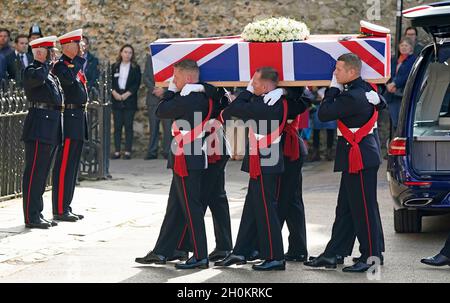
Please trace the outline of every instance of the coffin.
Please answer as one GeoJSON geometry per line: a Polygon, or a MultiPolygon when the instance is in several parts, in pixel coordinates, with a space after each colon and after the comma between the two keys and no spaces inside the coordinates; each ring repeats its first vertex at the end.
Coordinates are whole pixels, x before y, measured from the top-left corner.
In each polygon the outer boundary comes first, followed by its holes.
{"type": "Polygon", "coordinates": [[[234,36],[192,39],[159,39],[150,44],[155,81],[158,86],[166,86],[173,73],[173,64],[184,59],[192,59],[197,61],[201,72],[201,81],[208,82],[217,86],[245,86],[257,68],[263,66],[272,66],[278,70],[280,78],[280,86],[323,86],[328,85],[335,67],[336,59],[344,53],[352,52],[358,55],[362,60],[362,78],[373,83],[385,83],[390,77],[390,60],[391,56],[390,35],[383,37],[359,37],[355,35],[313,35],[304,41],[282,42],[246,42],[238,36],[234,36]]]}

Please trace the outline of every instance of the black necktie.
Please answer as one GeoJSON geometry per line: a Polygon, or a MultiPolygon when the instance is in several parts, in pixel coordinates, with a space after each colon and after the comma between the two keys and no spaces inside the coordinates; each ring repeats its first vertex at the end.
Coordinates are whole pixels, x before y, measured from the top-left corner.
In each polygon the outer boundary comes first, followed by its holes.
{"type": "Polygon", "coordinates": [[[20,58],[22,66],[24,69],[26,66],[26,64],[24,60],[24,54],[20,54],[20,58]]]}

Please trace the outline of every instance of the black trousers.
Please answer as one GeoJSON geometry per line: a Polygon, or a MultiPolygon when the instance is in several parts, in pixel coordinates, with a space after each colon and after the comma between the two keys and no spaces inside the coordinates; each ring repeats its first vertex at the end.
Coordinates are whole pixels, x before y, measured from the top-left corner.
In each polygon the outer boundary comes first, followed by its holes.
{"type": "Polygon", "coordinates": [[[171,133],[171,127],[172,121],[169,119],[159,119],[156,114],[157,105],[153,105],[148,107],[148,116],[150,132],[150,137],[148,149],[147,154],[149,156],[158,156],[159,131],[160,126],[161,122],[163,126],[162,154],[165,156],[169,155],[171,142],[172,138],[171,133]]]}
{"type": "MultiPolygon", "coordinates": [[[[209,206],[212,215],[215,237],[216,249],[223,251],[232,249],[231,223],[228,200],[225,189],[225,167],[229,157],[224,157],[218,162],[209,164],[202,177],[202,201],[204,213],[209,206]]],[[[192,251],[192,244],[189,240],[190,238],[187,234],[187,223],[177,247],[178,250],[188,251],[192,251]]]]}
{"type": "Polygon", "coordinates": [[[337,254],[348,255],[348,248],[351,242],[353,247],[355,233],[360,245],[360,251],[364,262],[371,256],[381,257],[384,246],[382,225],[378,207],[377,196],[377,175],[378,167],[365,169],[357,174],[342,173],[337,205],[335,223],[334,221],[332,236],[325,250],[324,255],[329,257],[337,254]]]}
{"type": "MultiPolygon", "coordinates": [[[[327,137],[326,143],[327,149],[331,149],[333,146],[336,134],[335,136],[336,129],[326,129],[326,133],[327,137]]],[[[320,133],[321,129],[314,129],[313,132],[313,147],[317,149],[321,148],[320,147],[320,133]]]]}
{"type": "Polygon", "coordinates": [[[53,170],[52,195],[53,214],[61,215],[71,211],[71,203],[73,199],[78,171],[83,147],[83,140],[75,140],[68,138],[66,138],[63,145],[58,146],[53,170]]]}
{"type": "Polygon", "coordinates": [[[277,189],[279,174],[264,174],[256,179],[250,178],[247,195],[245,201],[239,229],[235,246],[233,250],[234,254],[248,256],[256,238],[261,259],[268,260],[280,260],[284,259],[284,253],[280,222],[278,217],[277,208],[277,189]]]}
{"type": "Polygon", "coordinates": [[[41,213],[44,207],[42,195],[44,194],[45,190],[46,182],[54,155],[55,154],[56,146],[42,143],[37,140],[35,141],[29,141],[25,142],[25,166],[23,176],[23,205],[24,219],[25,223],[37,223],[40,221],[41,213]]]}
{"type": "Polygon", "coordinates": [[[308,255],[307,246],[306,225],[304,205],[302,197],[302,171],[303,159],[301,155],[298,160],[290,161],[289,158],[284,157],[285,170],[278,180],[278,187],[277,191],[278,201],[278,213],[281,226],[286,222],[289,230],[289,242],[288,253],[294,255],[308,255]]]}
{"type": "Polygon", "coordinates": [[[450,258],[450,236],[449,236],[445,244],[440,253],[449,258],[450,258]]]}
{"type": "Polygon", "coordinates": [[[174,173],[173,175],[166,212],[156,244],[153,250],[155,253],[167,256],[172,256],[174,251],[178,247],[182,233],[189,233],[191,240],[195,258],[202,259],[208,257],[207,248],[207,243],[204,220],[204,215],[203,206],[201,200],[201,185],[203,170],[188,170],[189,176],[182,178],[174,173]],[[185,228],[185,223],[187,223],[187,228],[185,228]]]}
{"type": "Polygon", "coordinates": [[[128,109],[113,109],[114,127],[114,136],[115,152],[120,152],[121,150],[122,129],[125,128],[125,151],[130,152],[130,154],[132,150],[133,138],[133,126],[134,116],[136,111],[128,109]]]}

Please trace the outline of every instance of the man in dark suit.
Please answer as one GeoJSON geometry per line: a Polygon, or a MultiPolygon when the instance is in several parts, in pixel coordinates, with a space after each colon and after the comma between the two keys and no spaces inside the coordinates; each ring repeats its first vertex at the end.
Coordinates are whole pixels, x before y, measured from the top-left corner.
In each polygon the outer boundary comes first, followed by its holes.
{"type": "Polygon", "coordinates": [[[94,87],[98,89],[97,83],[99,76],[99,67],[98,69],[99,62],[98,58],[90,52],[90,42],[88,36],[83,36],[83,42],[82,46],[83,50],[83,58],[85,59],[85,63],[83,65],[83,72],[86,76],[88,92],[94,87]]]}
{"type": "Polygon", "coordinates": [[[80,55],[80,48],[79,44],[82,38],[82,30],[80,29],[68,33],[59,37],[58,39],[62,47],[63,54],[53,68],[53,72],[60,80],[65,97],[64,122],[64,142],[58,148],[53,171],[52,196],[54,220],[73,222],[83,219],[84,215],[77,215],[72,212],[71,203],[73,199],[79,165],[84,141],[88,138],[87,115],[86,107],[88,99],[87,95],[86,80],[82,70],[84,60],[80,55]]]}
{"type": "Polygon", "coordinates": [[[377,195],[377,172],[381,163],[380,146],[376,123],[378,116],[378,111],[383,106],[378,95],[371,86],[360,77],[362,63],[357,55],[349,53],[343,55],[338,58],[330,88],[326,92],[318,113],[320,121],[338,120],[338,140],[334,170],[342,173],[332,237],[323,254],[313,260],[305,262],[305,266],[316,267],[336,268],[336,255],[348,248],[348,241],[355,233],[360,245],[361,256],[354,265],[343,268],[343,272],[365,272],[373,265],[374,257],[381,261],[383,246],[382,226],[378,208],[377,195]],[[343,250],[342,245],[347,246],[343,250]]]}
{"type": "Polygon", "coordinates": [[[7,56],[7,66],[8,78],[12,80],[16,81],[17,85],[21,87],[22,85],[22,72],[28,65],[32,63],[33,58],[28,52],[28,35],[18,35],[15,39],[15,50],[7,56]]]}
{"type": "Polygon", "coordinates": [[[164,89],[162,88],[155,87],[151,54],[148,54],[145,66],[143,80],[147,88],[147,96],[146,101],[148,109],[148,116],[150,132],[150,136],[148,150],[145,159],[147,160],[156,159],[158,154],[159,132],[160,123],[162,122],[163,128],[162,154],[165,159],[169,153],[171,138],[171,134],[170,130],[172,121],[169,119],[159,119],[156,115],[157,106],[164,93],[164,89]]]}
{"type": "Polygon", "coordinates": [[[50,72],[52,63],[51,53],[57,39],[55,35],[38,39],[29,44],[33,48],[34,60],[29,66],[25,68],[23,81],[25,93],[30,106],[24,125],[22,138],[25,143],[25,167],[23,175],[23,208],[26,227],[46,229],[57,224],[53,221],[46,221],[41,214],[44,206],[42,196],[45,190],[46,181],[57,146],[62,141],[62,129],[61,125],[63,100],[64,96],[57,77],[50,72]]]}
{"type": "Polygon", "coordinates": [[[276,70],[270,67],[264,67],[257,70],[246,91],[242,92],[222,113],[223,120],[231,120],[232,116],[248,121],[249,125],[249,140],[241,169],[250,174],[249,183],[237,239],[232,253],[222,260],[215,263],[215,266],[229,266],[235,264],[245,264],[252,248],[256,237],[259,245],[259,253],[262,263],[253,265],[252,269],[261,271],[274,270],[285,270],[285,263],[281,228],[276,207],[277,182],[284,169],[284,160],[282,155],[281,134],[287,119],[287,104],[285,100],[278,102],[271,106],[264,102],[263,95],[277,88],[278,80],[278,74],[276,70]]]}

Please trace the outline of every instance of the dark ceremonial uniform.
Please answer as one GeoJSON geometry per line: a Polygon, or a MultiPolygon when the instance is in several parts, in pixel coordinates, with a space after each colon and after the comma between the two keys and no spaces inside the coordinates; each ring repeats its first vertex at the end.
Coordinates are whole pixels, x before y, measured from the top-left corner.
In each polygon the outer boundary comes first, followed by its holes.
{"type": "Polygon", "coordinates": [[[249,143],[246,147],[246,151],[241,170],[251,173],[239,230],[235,246],[233,250],[234,255],[249,256],[251,247],[250,243],[254,243],[255,235],[254,231],[257,230],[257,241],[259,246],[260,258],[266,260],[284,260],[284,254],[281,229],[276,208],[277,180],[284,170],[284,165],[280,133],[284,126],[287,116],[287,104],[285,100],[279,101],[273,106],[264,105],[263,96],[257,96],[248,91],[244,91],[223,111],[222,116],[224,120],[229,120],[233,116],[248,121],[257,122],[249,127],[249,143]]]}
{"type": "Polygon", "coordinates": [[[183,97],[171,91],[166,91],[163,98],[159,104],[155,114],[160,118],[177,120],[172,125],[174,137],[168,161],[168,168],[173,169],[173,175],[166,212],[159,236],[153,252],[163,256],[171,256],[177,247],[184,229],[187,224],[185,233],[189,233],[195,259],[199,260],[207,258],[207,245],[204,221],[204,207],[202,203],[202,176],[208,164],[205,152],[203,148],[204,141],[203,126],[210,119],[213,107],[212,99],[207,98],[205,94],[195,92],[183,97]]]}
{"type": "Polygon", "coordinates": [[[46,181],[57,145],[61,143],[62,137],[62,130],[61,123],[62,116],[61,112],[63,103],[63,94],[58,81],[57,77],[50,72],[50,66],[37,61],[35,61],[23,70],[23,83],[25,91],[30,108],[24,123],[23,133],[22,138],[25,143],[25,166],[23,178],[23,205],[25,224],[39,224],[41,221],[41,213],[43,209],[43,201],[42,196],[45,189],[46,181]]]}
{"type": "MultiPolygon", "coordinates": [[[[223,252],[232,250],[231,222],[228,201],[225,189],[225,166],[229,159],[228,143],[225,137],[222,123],[216,120],[219,114],[228,104],[228,100],[224,95],[223,90],[205,83],[201,83],[205,88],[205,94],[214,100],[214,107],[211,116],[211,121],[216,123],[207,126],[205,130],[208,156],[208,166],[202,177],[202,193],[201,197],[203,208],[205,213],[209,206],[212,215],[216,245],[215,250],[223,252]]],[[[192,250],[192,242],[189,246],[189,236],[186,236],[188,228],[186,223],[176,250],[188,251],[186,250],[192,250]]]]}
{"type": "Polygon", "coordinates": [[[73,60],[63,54],[54,67],[53,72],[60,81],[66,97],[65,101],[64,120],[64,141],[62,145],[58,146],[57,154],[53,171],[53,186],[52,191],[53,215],[66,215],[72,213],[71,204],[75,188],[77,175],[82,152],[83,144],[88,137],[86,104],[88,99],[86,87],[86,81],[82,69],[85,60],[77,55],[73,60]]]}
{"type": "Polygon", "coordinates": [[[333,227],[332,237],[324,253],[325,257],[331,257],[348,249],[349,236],[355,234],[358,239],[362,256],[361,261],[365,262],[371,256],[381,257],[383,249],[383,235],[376,194],[377,184],[377,171],[381,163],[380,144],[376,127],[377,108],[367,100],[365,93],[372,90],[371,85],[359,78],[358,78],[345,85],[342,94],[339,89],[332,87],[327,90],[318,113],[320,120],[325,121],[338,120],[339,135],[336,150],[336,157],[334,170],[342,172],[341,181],[336,212],[336,218],[333,227]]]}

